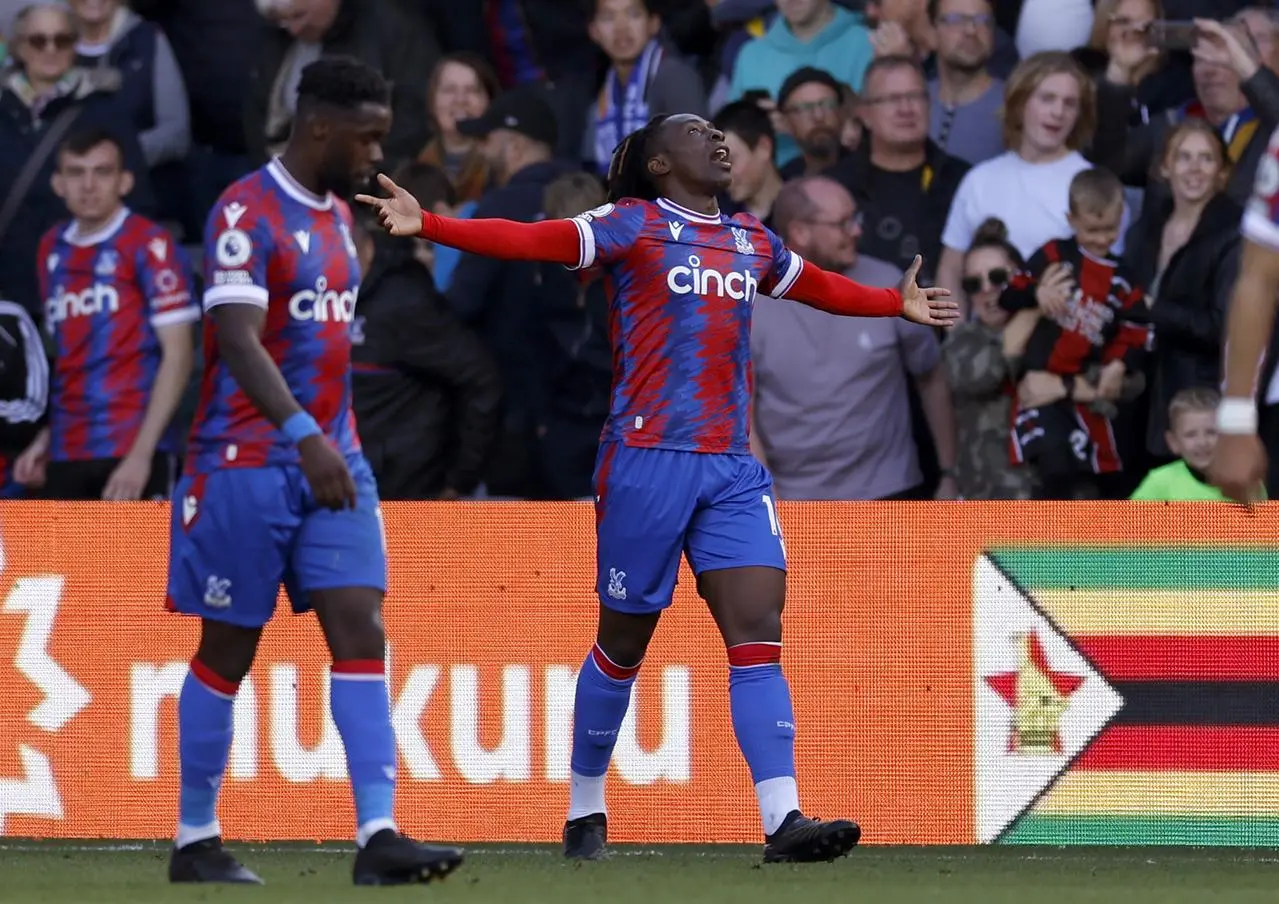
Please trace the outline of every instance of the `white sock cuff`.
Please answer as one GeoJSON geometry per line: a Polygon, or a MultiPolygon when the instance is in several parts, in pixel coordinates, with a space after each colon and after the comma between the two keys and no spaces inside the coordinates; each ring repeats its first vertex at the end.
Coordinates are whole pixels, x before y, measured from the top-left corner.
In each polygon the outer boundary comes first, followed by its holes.
{"type": "Polygon", "coordinates": [[[365,847],[369,840],[379,832],[387,829],[396,830],[396,825],[393,819],[387,818],[380,818],[367,821],[358,827],[356,839],[357,846],[361,848],[365,847]]]}
{"type": "Polygon", "coordinates": [[[755,788],[759,803],[764,833],[767,836],[775,833],[787,816],[793,811],[799,809],[799,803],[796,779],[792,776],[781,776],[756,783],[755,788]]]}
{"type": "Polygon", "coordinates": [[[570,779],[570,801],[568,817],[569,821],[597,813],[606,813],[605,798],[605,787],[607,774],[599,776],[583,776],[573,772],[570,779]]]}
{"type": "Polygon", "coordinates": [[[217,837],[221,834],[219,821],[215,819],[213,822],[200,826],[190,826],[179,823],[175,837],[175,847],[182,848],[195,843],[217,837]]]}

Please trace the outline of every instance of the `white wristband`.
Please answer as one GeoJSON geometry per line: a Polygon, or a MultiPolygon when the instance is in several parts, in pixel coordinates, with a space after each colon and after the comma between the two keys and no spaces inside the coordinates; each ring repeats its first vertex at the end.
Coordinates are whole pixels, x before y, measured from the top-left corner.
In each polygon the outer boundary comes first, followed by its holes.
{"type": "Polygon", "coordinates": [[[1257,409],[1254,400],[1247,398],[1223,398],[1217,408],[1217,429],[1220,434],[1251,435],[1257,433],[1258,419],[1257,409]]]}

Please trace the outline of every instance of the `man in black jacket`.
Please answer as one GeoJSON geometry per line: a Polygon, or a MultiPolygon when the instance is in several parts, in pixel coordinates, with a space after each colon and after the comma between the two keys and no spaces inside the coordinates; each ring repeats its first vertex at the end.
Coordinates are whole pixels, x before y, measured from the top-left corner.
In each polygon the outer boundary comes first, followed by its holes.
{"type": "Polygon", "coordinates": [[[192,147],[184,163],[182,225],[185,236],[198,243],[208,214],[225,187],[250,172],[243,126],[243,110],[256,48],[244,35],[253,32],[260,20],[253,0],[131,0],[130,7],[138,14],[156,22],[168,38],[180,68],[189,103],[192,147]]]}
{"type": "MultiPolygon", "coordinates": [[[[546,404],[538,419],[540,470],[547,499],[580,499],[594,496],[593,477],[600,435],[609,412],[613,364],[612,345],[609,335],[609,302],[602,273],[582,275],[557,264],[538,264],[537,288],[532,301],[536,307],[540,328],[537,338],[545,349],[546,404]]],[[[543,210],[548,218],[568,218],[606,203],[606,191],[593,174],[582,172],[563,175],[546,187],[543,210]]]]}
{"type": "MultiPolygon", "coordinates": [[[[1226,140],[1233,166],[1226,191],[1237,203],[1246,203],[1252,191],[1254,175],[1273,131],[1279,124],[1279,27],[1269,11],[1253,6],[1236,15],[1228,23],[1202,22],[1195,48],[1194,78],[1196,97],[1182,108],[1171,110],[1133,128],[1099,128],[1093,147],[1092,160],[1118,174],[1127,185],[1154,189],[1147,202],[1167,196],[1166,184],[1153,177],[1169,130],[1184,117],[1206,118],[1226,140]]],[[[1116,84],[1107,78],[1098,82],[1098,121],[1104,123],[1129,123],[1136,99],[1136,86],[1116,84]]]]}
{"type": "Polygon", "coordinates": [[[919,278],[931,281],[941,253],[941,235],[949,209],[969,164],[945,153],[929,139],[929,100],[924,72],[917,62],[905,56],[886,56],[875,59],[865,72],[860,114],[867,131],[858,150],[826,173],[852,193],[864,220],[859,249],[868,256],[887,261],[905,271],[918,253],[925,258],[919,278]]]}
{"type": "Polygon", "coordinates": [[[431,273],[404,242],[386,243],[375,238],[376,227],[363,218],[357,221],[356,239],[363,275],[353,326],[353,402],[364,451],[376,477],[381,498],[389,500],[457,498],[474,492],[495,438],[501,389],[497,368],[476,336],[464,327],[436,290],[431,273]]]}
{"type": "MultiPolygon", "coordinates": [[[[484,479],[487,491],[492,495],[542,499],[546,492],[536,468],[537,428],[547,404],[547,366],[545,349],[528,339],[538,328],[537,313],[531,301],[540,287],[539,267],[531,262],[502,261],[471,254],[462,255],[447,293],[451,307],[478,331],[500,368],[504,393],[500,440],[484,479]]],[[[545,189],[559,176],[578,168],[553,158],[558,134],[555,115],[542,89],[527,85],[498,96],[482,117],[457,124],[462,133],[482,139],[484,152],[500,185],[483,196],[472,216],[531,222],[543,216],[545,189]]]]}

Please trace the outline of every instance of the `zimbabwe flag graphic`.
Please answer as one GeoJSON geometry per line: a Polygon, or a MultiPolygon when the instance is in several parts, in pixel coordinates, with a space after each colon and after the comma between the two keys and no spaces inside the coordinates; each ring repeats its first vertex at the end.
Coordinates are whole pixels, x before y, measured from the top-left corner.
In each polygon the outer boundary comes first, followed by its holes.
{"type": "Polygon", "coordinates": [[[1168,844],[1269,846],[1279,844],[1279,549],[1238,546],[1159,546],[1119,547],[1008,547],[989,549],[977,559],[973,574],[977,835],[981,842],[1048,844],[1168,844]]]}

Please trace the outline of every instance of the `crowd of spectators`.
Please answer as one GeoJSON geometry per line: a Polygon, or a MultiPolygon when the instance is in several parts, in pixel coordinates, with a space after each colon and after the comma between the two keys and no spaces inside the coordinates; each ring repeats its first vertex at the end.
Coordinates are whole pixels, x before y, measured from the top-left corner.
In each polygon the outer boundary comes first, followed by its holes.
{"type": "MultiPolygon", "coordinates": [[[[110,196],[174,240],[151,268],[93,266],[100,283],[150,276],[151,324],[166,340],[130,345],[132,355],[171,356],[161,375],[186,387],[164,435],[180,438],[200,366],[173,363],[173,336],[198,342],[183,299],[197,296],[203,223],[222,188],[267,161],[289,134],[300,70],[322,54],[350,54],[382,70],[393,86],[394,125],[384,145],[386,170],[438,214],[527,220],[574,215],[604,202],[601,180],[617,140],[661,111],[705,114],[726,134],[735,170],[721,210],[755,214],[809,261],[872,285],[895,286],[917,253],[925,259],[920,281],[947,286],[961,302],[965,322],[944,334],[901,321],[835,317],[794,304],[757,298],[753,326],[753,450],[772,467],[782,499],[1074,499],[1152,497],[1150,474],[1177,464],[1197,486],[1211,457],[1211,426],[1201,422],[1220,380],[1224,317],[1240,259],[1239,223],[1265,146],[1279,123],[1279,9],[1247,0],[166,0],[80,0],[37,4],[0,0],[0,297],[0,384],[6,495],[65,495],[45,482],[59,454],[95,458],[110,499],[146,494],[155,482],[139,461],[181,446],[158,435],[53,450],[40,430],[47,411],[113,405],[31,350],[67,299],[49,297],[49,273],[109,223],[93,221],[72,183],[107,135],[110,196]]],[[[607,410],[612,366],[604,285],[557,267],[483,259],[421,242],[390,242],[358,215],[356,240],[365,276],[353,324],[356,416],[385,498],[589,498],[596,441],[607,410]]],[[[1263,419],[1279,428],[1279,353],[1264,367],[1263,419]]],[[[78,300],[85,314],[110,318],[112,306],[78,300]]],[[[101,320],[85,336],[114,335],[101,320]]],[[[144,397],[129,416],[143,424],[144,397]]]]}

